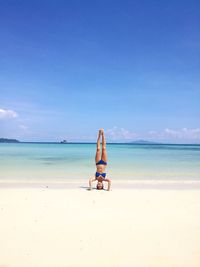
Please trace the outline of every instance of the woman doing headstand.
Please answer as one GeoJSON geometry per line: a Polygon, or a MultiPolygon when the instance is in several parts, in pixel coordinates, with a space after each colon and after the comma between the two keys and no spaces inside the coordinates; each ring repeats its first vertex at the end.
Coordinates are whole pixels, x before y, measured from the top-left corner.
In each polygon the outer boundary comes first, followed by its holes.
{"type": "Polygon", "coordinates": [[[97,146],[95,159],[96,165],[96,170],[95,177],[92,177],[89,181],[89,188],[91,191],[92,187],[92,182],[97,181],[97,189],[99,190],[103,189],[103,181],[108,182],[108,186],[107,190],[109,191],[111,186],[111,180],[107,178],[106,177],[105,169],[107,164],[107,157],[106,146],[106,142],[104,132],[104,130],[100,128],[97,141],[97,146]],[[102,138],[102,153],[101,150],[101,136],[102,138]]]}

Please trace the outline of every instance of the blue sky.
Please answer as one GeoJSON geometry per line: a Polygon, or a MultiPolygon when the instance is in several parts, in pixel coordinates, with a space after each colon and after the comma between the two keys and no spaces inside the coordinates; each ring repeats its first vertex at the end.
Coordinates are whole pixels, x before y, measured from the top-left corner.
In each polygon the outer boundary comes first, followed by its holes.
{"type": "Polygon", "coordinates": [[[108,141],[128,141],[141,139],[177,143],[200,143],[200,29],[200,1],[146,1],[108,1],[87,0],[83,1],[50,1],[45,0],[37,1],[0,1],[0,137],[18,138],[23,141],[58,141],[65,139],[72,141],[95,141],[97,130],[102,127],[105,129],[108,141]]]}

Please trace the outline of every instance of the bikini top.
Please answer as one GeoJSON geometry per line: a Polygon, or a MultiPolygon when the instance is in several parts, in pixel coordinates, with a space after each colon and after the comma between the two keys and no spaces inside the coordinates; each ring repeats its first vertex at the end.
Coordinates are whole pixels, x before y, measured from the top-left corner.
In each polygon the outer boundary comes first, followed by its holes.
{"type": "Polygon", "coordinates": [[[106,177],[106,173],[102,173],[96,172],[95,176],[96,174],[96,178],[97,177],[101,176],[105,178],[106,177]]]}

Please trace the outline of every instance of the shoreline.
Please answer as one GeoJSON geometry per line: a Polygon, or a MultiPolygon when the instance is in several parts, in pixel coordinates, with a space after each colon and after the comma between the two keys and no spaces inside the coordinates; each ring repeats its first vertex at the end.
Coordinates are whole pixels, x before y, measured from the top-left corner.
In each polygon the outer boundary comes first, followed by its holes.
{"type": "MultiPolygon", "coordinates": [[[[182,181],[176,180],[116,180],[112,181],[111,190],[117,190],[121,189],[128,190],[146,189],[169,190],[200,190],[200,180],[180,180],[182,181]]],[[[6,188],[14,188],[37,188],[60,189],[88,189],[88,181],[83,180],[79,180],[59,181],[46,180],[36,181],[6,181],[0,180],[0,190],[6,188]]],[[[105,187],[108,185],[105,183],[105,187]]],[[[95,189],[94,184],[93,187],[95,189]]]]}

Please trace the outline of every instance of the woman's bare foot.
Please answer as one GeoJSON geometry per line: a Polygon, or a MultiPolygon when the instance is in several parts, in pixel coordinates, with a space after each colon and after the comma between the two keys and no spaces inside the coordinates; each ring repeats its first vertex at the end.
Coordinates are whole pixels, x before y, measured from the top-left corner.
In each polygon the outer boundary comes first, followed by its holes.
{"type": "Polygon", "coordinates": [[[98,133],[98,138],[100,138],[102,134],[101,132],[101,128],[98,133]]]}
{"type": "Polygon", "coordinates": [[[99,131],[100,134],[104,134],[104,129],[102,127],[99,131]]]}

